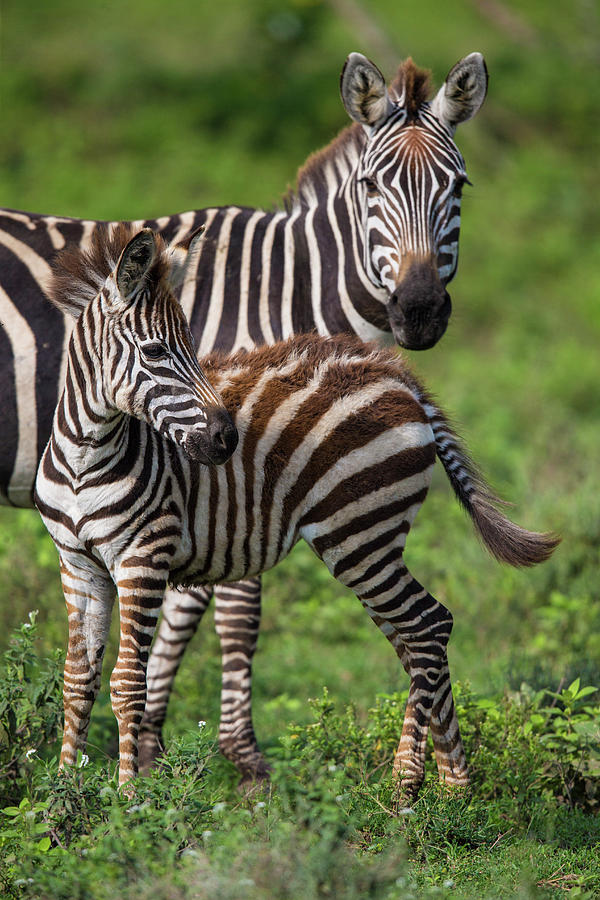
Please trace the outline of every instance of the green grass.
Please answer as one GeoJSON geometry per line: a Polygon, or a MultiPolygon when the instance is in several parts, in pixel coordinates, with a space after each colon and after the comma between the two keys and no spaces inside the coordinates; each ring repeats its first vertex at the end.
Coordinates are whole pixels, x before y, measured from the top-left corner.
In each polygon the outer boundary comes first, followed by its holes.
{"type": "MultiPolygon", "coordinates": [[[[140,811],[114,791],[114,723],[105,690],[93,716],[89,767],[60,779],[54,770],[55,744],[29,765],[21,759],[4,803],[50,804],[29,815],[4,847],[4,889],[8,896],[187,897],[503,897],[596,896],[599,840],[595,807],[565,795],[544,743],[523,736],[527,705],[541,688],[563,689],[580,675],[584,684],[600,685],[598,429],[600,424],[600,290],[597,217],[600,85],[596,68],[600,23],[594,5],[578,0],[561,16],[540,0],[495,4],[514,19],[492,19],[493,6],[458,2],[449,10],[427,0],[415,8],[386,0],[362,4],[380,30],[372,44],[361,27],[324,0],[231,0],[227,4],[92,3],[34,1],[4,9],[0,202],[17,208],[93,218],[132,218],[158,215],[215,203],[276,204],[307,155],[328,141],[347,122],[336,88],[343,59],[353,49],[363,50],[391,76],[394,50],[432,68],[438,85],[455,60],[476,48],[485,54],[490,72],[490,94],[479,116],[456,133],[474,187],[465,191],[459,272],[451,288],[454,312],[444,341],[425,354],[410,354],[420,375],[457,420],[471,450],[522,525],[560,531],[564,540],[549,564],[527,572],[507,570],[486,557],[453,499],[441,470],[408,540],[407,563],[414,573],[455,615],[449,658],[454,679],[471,685],[459,708],[474,771],[470,799],[440,796],[432,774],[412,817],[387,814],[390,786],[385,765],[373,779],[344,765],[357,741],[363,754],[388,753],[400,728],[401,704],[394,707],[389,728],[369,719],[369,710],[407,686],[401,667],[354,597],[337,586],[303,545],[264,579],[264,616],[255,667],[255,715],[258,738],[277,770],[272,798],[240,800],[232,768],[214,753],[219,687],[218,646],[209,618],[195,637],[178,679],[167,726],[175,767],[140,790],[140,811]],[[340,736],[339,763],[318,743],[323,713],[308,704],[326,685],[336,707],[325,716],[329,731],[340,736]],[[64,811],[70,803],[75,833],[68,837],[64,811]],[[177,825],[170,837],[168,813],[177,825]]],[[[0,650],[7,647],[11,630],[38,608],[37,652],[42,658],[66,643],[66,624],[54,550],[35,512],[2,509],[0,513],[0,650]]],[[[115,626],[105,676],[115,653],[115,626]]],[[[567,745],[555,757],[566,766],[567,745]]]]}

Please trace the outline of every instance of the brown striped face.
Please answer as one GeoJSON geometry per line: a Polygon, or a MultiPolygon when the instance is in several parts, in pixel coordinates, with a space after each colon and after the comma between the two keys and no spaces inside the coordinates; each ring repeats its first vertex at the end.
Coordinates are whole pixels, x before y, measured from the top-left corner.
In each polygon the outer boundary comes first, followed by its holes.
{"type": "Polygon", "coordinates": [[[107,281],[99,297],[105,318],[105,350],[109,357],[103,360],[105,396],[118,410],[141,419],[182,448],[189,457],[204,464],[222,464],[229,458],[237,445],[237,432],[219,396],[212,388],[197,362],[193,341],[185,316],[173,293],[174,281],[183,278],[185,267],[157,247],[154,233],[148,228],[133,237],[123,251],[115,272],[107,281]]]}
{"type": "Polygon", "coordinates": [[[434,345],[445,332],[451,311],[451,301],[445,286],[453,277],[457,268],[461,194],[467,179],[464,161],[452,138],[455,126],[475,114],[483,102],[487,85],[485,65],[480,54],[471,54],[454,67],[434,101],[427,102],[427,75],[408,60],[401,68],[389,94],[382,75],[372,63],[360,54],[350,54],[342,76],[342,95],[348,113],[366,129],[368,137],[361,156],[357,176],[357,204],[363,211],[363,263],[371,281],[388,292],[387,314],[390,327],[397,343],[409,349],[426,349],[434,345]]]}

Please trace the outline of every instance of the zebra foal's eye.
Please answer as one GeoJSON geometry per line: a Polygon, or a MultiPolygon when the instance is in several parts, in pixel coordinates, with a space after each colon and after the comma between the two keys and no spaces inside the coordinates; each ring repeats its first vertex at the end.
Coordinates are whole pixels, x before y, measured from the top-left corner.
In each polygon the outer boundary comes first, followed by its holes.
{"type": "Polygon", "coordinates": [[[144,357],[150,360],[158,360],[164,358],[168,355],[166,347],[162,343],[156,342],[145,344],[146,345],[141,345],[141,350],[144,357]]]}

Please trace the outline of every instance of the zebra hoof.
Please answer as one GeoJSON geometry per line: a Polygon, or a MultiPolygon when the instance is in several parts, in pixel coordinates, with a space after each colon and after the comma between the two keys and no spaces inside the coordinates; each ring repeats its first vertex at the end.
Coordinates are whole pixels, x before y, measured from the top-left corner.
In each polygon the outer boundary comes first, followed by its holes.
{"type": "Polygon", "coordinates": [[[158,767],[159,761],[164,751],[164,747],[160,734],[150,732],[146,732],[139,736],[138,749],[138,760],[139,774],[146,777],[152,770],[158,767]]]}
{"type": "Polygon", "coordinates": [[[242,776],[238,784],[237,790],[241,794],[245,796],[255,792],[270,789],[270,776],[271,768],[264,759],[261,757],[250,764],[246,760],[243,766],[238,766],[242,776]]]}

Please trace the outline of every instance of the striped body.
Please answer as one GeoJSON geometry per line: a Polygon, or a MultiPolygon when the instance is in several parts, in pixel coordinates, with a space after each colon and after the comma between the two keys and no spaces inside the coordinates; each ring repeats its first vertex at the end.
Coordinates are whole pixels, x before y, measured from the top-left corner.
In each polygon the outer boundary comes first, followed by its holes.
{"type": "Polygon", "coordinates": [[[114,452],[112,463],[101,435],[114,434],[114,382],[123,380],[118,365],[105,367],[102,378],[109,401],[103,422],[100,395],[91,412],[68,373],[77,369],[82,348],[75,339],[71,344],[66,387],[36,482],[36,501],[58,548],[69,615],[70,636],[65,675],[65,730],[62,761],[72,762],[84,745],[92,704],[98,689],[114,584],[118,592],[122,639],[111,684],[112,706],[120,723],[120,783],[136,774],[138,736],[146,695],[145,667],[160,605],[167,584],[205,584],[257,575],[283,558],[300,537],[305,539],[338,580],[353,589],[378,627],[394,646],[411,679],[411,690],[394,768],[407,792],[415,792],[423,777],[425,739],[431,720],[440,775],[447,783],[464,784],[468,775],[453,706],[446,651],[452,616],[410,575],[402,559],[406,536],[428,488],[437,452],[455,489],[489,546],[500,556],[516,564],[529,564],[547,557],[554,545],[550,539],[518,529],[496,512],[491,496],[444,418],[398,357],[346,337],[327,339],[309,336],[233,356],[216,355],[203,360],[203,367],[232,412],[239,437],[239,450],[220,469],[199,467],[172,436],[162,434],[161,419],[139,424],[125,416],[121,427],[134,430],[125,455],[114,452]],[[78,409],[81,428],[76,437],[62,426],[62,406],[78,409]]]}
{"type": "MultiPolygon", "coordinates": [[[[207,230],[198,259],[181,291],[181,301],[201,354],[216,348],[230,350],[274,341],[314,329],[323,335],[348,332],[384,343],[394,339],[404,346],[423,349],[440,339],[451,311],[447,288],[457,266],[461,190],[466,178],[464,162],[452,138],[455,127],[476,113],[485,97],[487,78],[482,57],[473,53],[455,66],[435,98],[428,103],[426,75],[407,60],[388,91],[380,71],[359,54],[351,54],[343,71],[341,91],[345,108],[355,122],[326,148],[310,158],[299,173],[297,189],[282,211],[272,212],[236,207],[209,208],[139,223],[159,230],[168,241],[181,240],[202,222],[207,230]]],[[[44,302],[43,285],[56,252],[70,241],[85,247],[100,223],[0,210],[0,390],[4,427],[0,440],[0,502],[30,507],[37,463],[46,443],[65,370],[70,323],[44,302]]],[[[249,712],[250,665],[260,618],[259,585],[249,584],[217,590],[217,624],[226,661],[221,743],[237,761],[256,748],[249,712]],[[244,609],[247,626],[245,639],[227,627],[228,608],[244,609]]],[[[146,737],[148,762],[157,754],[170,686],[185,647],[212,593],[199,588],[187,594],[169,592],[151,673],[146,737]]]]}
{"type": "MultiPolygon", "coordinates": [[[[402,346],[428,346],[442,335],[450,311],[444,288],[456,272],[460,218],[460,191],[466,178],[464,162],[451,136],[455,126],[476,113],[484,98],[466,98],[462,114],[451,119],[439,96],[449,94],[455,68],[433,102],[426,102],[426,76],[409,61],[402,66],[388,95],[381,73],[358,54],[352,54],[344,71],[342,95],[347,110],[356,121],[323,150],[313,155],[299,172],[297,189],[284,210],[272,212],[234,206],[204,209],[133,223],[158,230],[168,242],[179,242],[201,225],[207,229],[198,260],[180,295],[200,353],[266,344],[314,329],[321,334],[353,333],[365,340],[390,341],[394,336],[402,346]],[[374,121],[354,107],[362,76],[360,66],[368,68],[388,106],[382,121],[374,121]],[[373,192],[369,180],[379,180],[373,192]],[[441,311],[432,308],[440,298],[441,311]]],[[[72,242],[85,249],[101,223],[0,209],[0,395],[5,426],[0,441],[0,502],[31,507],[35,470],[49,434],[65,371],[70,322],[46,303],[45,288],[56,253],[72,242]]],[[[479,54],[471,54],[471,69],[486,83],[484,63],[479,54]]]]}

